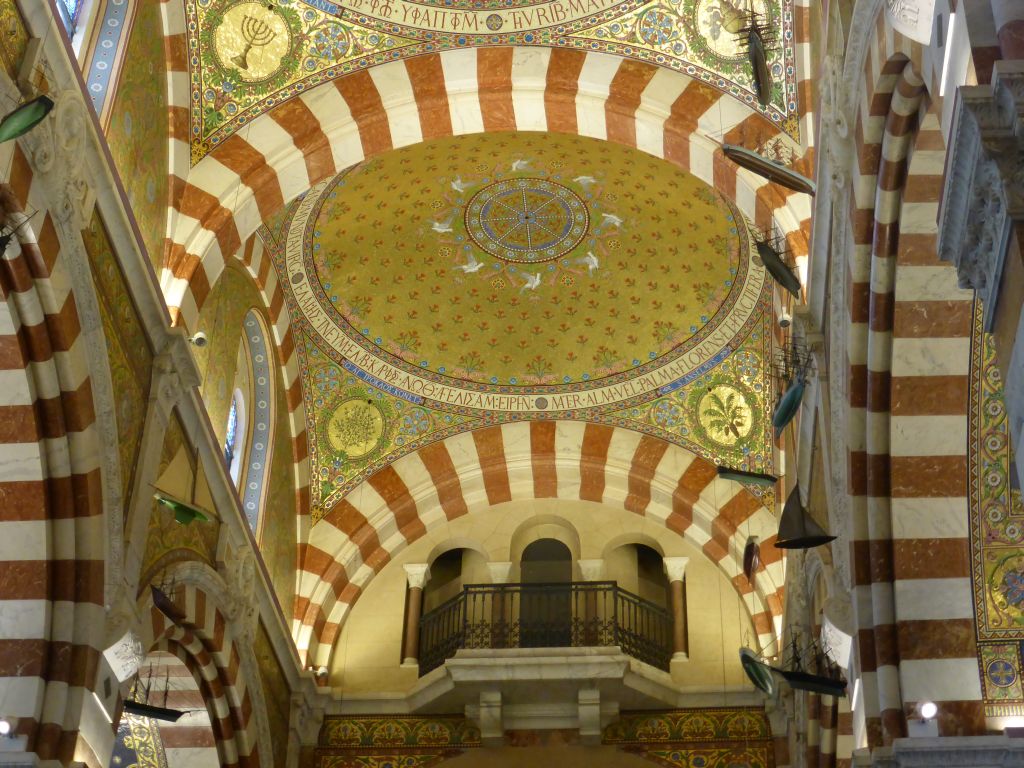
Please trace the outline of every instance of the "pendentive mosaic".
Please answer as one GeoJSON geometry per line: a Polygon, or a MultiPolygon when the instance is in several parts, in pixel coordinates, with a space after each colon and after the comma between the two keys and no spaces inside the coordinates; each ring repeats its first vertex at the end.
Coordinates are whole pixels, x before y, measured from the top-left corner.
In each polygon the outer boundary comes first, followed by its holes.
{"type": "Polygon", "coordinates": [[[423,54],[465,47],[530,45],[605,52],[645,61],[683,73],[731,94],[799,140],[793,0],[754,0],[754,8],[775,33],[777,43],[768,50],[768,65],[774,85],[769,106],[761,107],[754,95],[752,72],[738,41],[747,4],[736,0],[464,0],[284,0],[271,4],[245,0],[190,0],[186,4],[192,103],[191,126],[193,163],[248,122],[278,104],[321,83],[386,62],[423,54]]]}
{"type": "Polygon", "coordinates": [[[1012,458],[1002,384],[992,337],[982,332],[982,314],[980,304],[976,304],[971,362],[970,437],[970,530],[973,566],[972,570],[981,679],[983,683],[986,716],[1024,715],[1024,688],[1021,683],[1024,640],[1024,508],[1020,491],[1011,480],[1012,458]]]}
{"type": "Polygon", "coordinates": [[[457,433],[504,422],[547,418],[591,421],[658,435],[715,462],[771,471],[770,291],[743,218],[712,190],[688,174],[628,148],[578,137],[530,134],[452,138],[390,153],[317,186],[261,231],[285,290],[297,347],[310,439],[313,518],[318,519],[359,482],[404,454],[457,433]]]}

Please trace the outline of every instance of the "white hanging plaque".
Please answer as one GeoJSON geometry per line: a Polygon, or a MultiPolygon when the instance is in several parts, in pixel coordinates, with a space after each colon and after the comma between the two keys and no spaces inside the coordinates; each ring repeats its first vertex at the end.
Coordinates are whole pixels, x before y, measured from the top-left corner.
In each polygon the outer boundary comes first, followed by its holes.
{"type": "Polygon", "coordinates": [[[924,45],[929,45],[932,35],[935,0],[885,0],[887,19],[893,28],[905,36],[924,45]]]}

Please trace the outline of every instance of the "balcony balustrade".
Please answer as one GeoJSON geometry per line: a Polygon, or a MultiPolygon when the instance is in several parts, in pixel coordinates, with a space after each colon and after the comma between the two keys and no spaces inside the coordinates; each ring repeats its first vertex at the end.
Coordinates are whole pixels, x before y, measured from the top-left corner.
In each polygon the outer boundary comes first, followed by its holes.
{"type": "Polygon", "coordinates": [[[422,675],[440,666],[460,649],[599,647],[618,646],[626,654],[667,672],[672,656],[673,621],[668,611],[621,588],[614,582],[574,582],[570,583],[548,583],[478,584],[465,586],[461,592],[423,616],[419,624],[419,670],[422,675]]]}

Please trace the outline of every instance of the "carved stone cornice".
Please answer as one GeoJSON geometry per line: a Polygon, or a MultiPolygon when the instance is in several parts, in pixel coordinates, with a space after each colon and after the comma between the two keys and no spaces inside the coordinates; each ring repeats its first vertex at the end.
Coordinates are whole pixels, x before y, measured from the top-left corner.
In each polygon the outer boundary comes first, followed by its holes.
{"type": "Polygon", "coordinates": [[[183,328],[176,327],[167,330],[166,342],[154,361],[151,395],[158,405],[160,414],[166,421],[171,411],[189,390],[199,386],[201,382],[201,376],[195,362],[187,335],[183,328]]]}
{"type": "Polygon", "coordinates": [[[956,265],[960,287],[975,290],[984,303],[986,331],[990,329],[1011,227],[1016,223],[1024,222],[1024,62],[999,61],[995,66],[991,85],[964,87],[959,89],[952,123],[939,225],[938,249],[940,258],[956,265]]]}

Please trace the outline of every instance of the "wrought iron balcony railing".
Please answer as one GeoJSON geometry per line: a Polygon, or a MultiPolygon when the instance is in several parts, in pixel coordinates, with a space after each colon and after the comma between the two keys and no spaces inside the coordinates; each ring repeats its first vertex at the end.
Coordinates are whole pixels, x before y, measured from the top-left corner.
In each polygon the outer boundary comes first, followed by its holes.
{"type": "Polygon", "coordinates": [[[614,582],[575,582],[539,584],[490,584],[468,585],[458,594],[421,617],[419,629],[419,666],[421,675],[441,665],[461,648],[488,649],[547,647],[590,647],[619,646],[625,654],[667,671],[672,655],[672,617],[668,611],[621,588],[614,582]]]}

